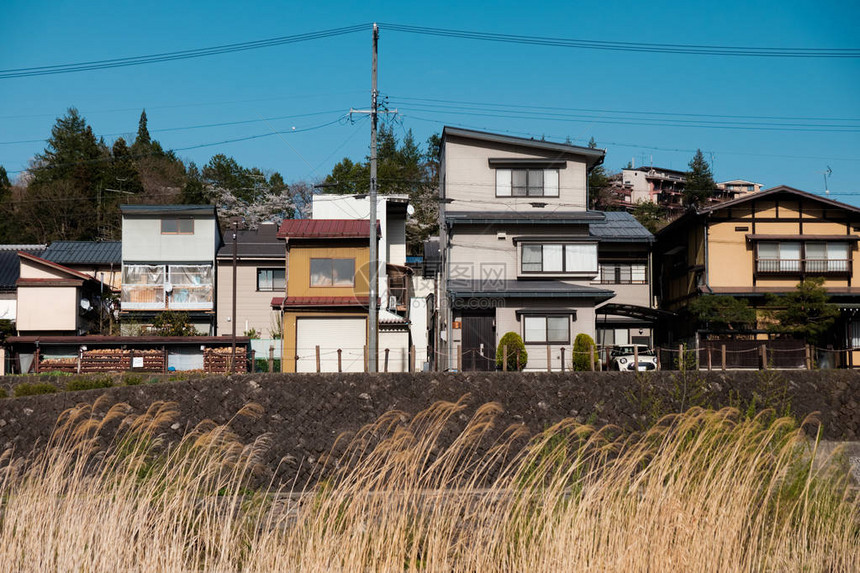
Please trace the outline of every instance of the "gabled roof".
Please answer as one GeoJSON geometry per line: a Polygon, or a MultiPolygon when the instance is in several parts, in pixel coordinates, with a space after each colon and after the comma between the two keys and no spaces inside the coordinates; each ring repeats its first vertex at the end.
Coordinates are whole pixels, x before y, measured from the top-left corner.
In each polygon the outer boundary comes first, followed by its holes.
{"type": "Polygon", "coordinates": [[[598,223],[592,223],[588,226],[590,235],[597,238],[602,242],[653,242],[655,237],[628,212],[624,211],[617,211],[615,212],[605,212],[605,221],[598,223]]]}
{"type": "Polygon", "coordinates": [[[754,193],[749,193],[735,199],[703,208],[698,210],[699,213],[710,213],[715,211],[732,207],[749,201],[758,200],[774,195],[782,193],[786,193],[807,199],[820,202],[826,205],[860,214],[860,208],[817,195],[783,185],[771,188],[754,193]]]}
{"type": "Polygon", "coordinates": [[[601,164],[605,156],[605,150],[562,143],[557,143],[507,135],[497,134],[467,129],[445,126],[442,133],[442,140],[450,136],[471,139],[488,143],[521,146],[547,152],[551,152],[580,155],[586,158],[589,168],[601,164]]]}
{"type": "Polygon", "coordinates": [[[47,267],[68,276],[64,279],[58,278],[59,279],[47,278],[43,279],[37,278],[18,278],[17,285],[32,283],[32,284],[43,283],[45,284],[70,279],[76,281],[85,281],[98,282],[96,278],[65,266],[44,259],[23,251],[18,251],[19,258],[28,260],[47,267]]]}
{"type": "Polygon", "coordinates": [[[41,256],[45,260],[65,265],[76,264],[106,265],[113,264],[120,265],[122,261],[122,246],[121,241],[104,241],[100,242],[88,241],[55,241],[49,245],[41,256]]]}
{"type": "MultiPolygon", "coordinates": [[[[368,219],[291,219],[283,222],[277,234],[278,238],[290,240],[297,239],[369,239],[370,235],[369,223],[368,219]]],[[[379,224],[377,220],[377,233],[379,233],[379,224]]]]}
{"type": "Polygon", "coordinates": [[[148,216],[152,215],[185,216],[215,216],[216,212],[215,206],[211,205],[145,205],[135,204],[133,205],[121,205],[120,210],[123,216],[133,215],[148,216]]]}
{"type": "Polygon", "coordinates": [[[559,280],[494,280],[468,279],[454,279],[447,282],[447,291],[455,298],[480,298],[484,297],[505,298],[583,298],[594,299],[596,303],[608,300],[616,295],[615,291],[583,285],[567,283],[559,280]]]}

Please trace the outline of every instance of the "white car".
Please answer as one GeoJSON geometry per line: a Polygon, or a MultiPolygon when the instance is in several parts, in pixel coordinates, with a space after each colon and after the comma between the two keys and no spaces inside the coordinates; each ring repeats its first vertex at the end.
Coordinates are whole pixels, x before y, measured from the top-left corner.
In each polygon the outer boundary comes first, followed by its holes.
{"type": "Polygon", "coordinates": [[[657,366],[657,358],[655,352],[651,349],[644,345],[631,345],[618,345],[610,351],[610,369],[621,371],[643,371],[656,370],[657,366]],[[635,357],[638,351],[638,367],[634,365],[635,357]]]}

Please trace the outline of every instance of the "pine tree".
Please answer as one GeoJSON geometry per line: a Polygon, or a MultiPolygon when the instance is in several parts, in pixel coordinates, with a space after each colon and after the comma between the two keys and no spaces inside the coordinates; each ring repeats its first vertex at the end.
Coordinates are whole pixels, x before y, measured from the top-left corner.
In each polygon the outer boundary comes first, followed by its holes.
{"type": "Polygon", "coordinates": [[[700,149],[696,149],[698,150],[689,164],[690,169],[687,173],[685,189],[683,195],[685,204],[689,207],[697,207],[704,204],[713,193],[716,186],[709,165],[700,149]]]}
{"type": "MultiPolygon", "coordinates": [[[[603,163],[594,167],[588,175],[588,208],[595,209],[601,209],[606,207],[602,198],[609,185],[609,178],[603,163]]],[[[597,148],[596,142],[592,136],[588,143],[588,147],[593,149],[597,148]]]]}
{"type": "Polygon", "coordinates": [[[152,141],[148,129],[148,122],[146,113],[144,108],[141,113],[139,120],[139,124],[136,138],[132,146],[134,153],[137,154],[147,153],[150,149],[152,145],[152,141]]]}

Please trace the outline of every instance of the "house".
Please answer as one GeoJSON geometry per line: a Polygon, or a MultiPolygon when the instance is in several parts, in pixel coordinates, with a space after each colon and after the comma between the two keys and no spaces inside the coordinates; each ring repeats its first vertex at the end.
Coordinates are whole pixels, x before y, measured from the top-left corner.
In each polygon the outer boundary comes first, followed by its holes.
{"type": "MultiPolygon", "coordinates": [[[[415,275],[413,268],[407,264],[406,231],[407,218],[412,211],[408,195],[386,194],[377,197],[377,215],[380,225],[380,231],[378,255],[380,260],[377,291],[381,302],[379,315],[380,343],[381,351],[389,350],[389,371],[405,371],[408,366],[410,347],[414,347],[416,367],[427,361],[428,349],[427,296],[433,292],[434,283],[415,275]]],[[[370,201],[368,195],[315,195],[313,199],[313,219],[370,219],[370,201]]],[[[384,355],[379,368],[384,371],[384,355]]]]}
{"type": "Polygon", "coordinates": [[[37,256],[41,256],[47,246],[43,244],[2,244],[0,248],[0,320],[7,320],[14,324],[17,316],[17,282],[20,275],[20,269],[19,252],[24,252],[37,256]]]}
{"type": "MultiPolygon", "coordinates": [[[[283,221],[277,235],[286,244],[286,289],[282,295],[272,298],[271,304],[282,316],[282,371],[287,372],[342,371],[349,372],[364,371],[368,329],[369,294],[370,226],[368,219],[303,219],[283,221]]],[[[380,336],[380,349],[384,347],[380,336]]]]}
{"type": "Polygon", "coordinates": [[[118,241],[54,241],[45,249],[41,257],[48,260],[89,275],[102,282],[110,288],[119,290],[121,283],[122,255],[122,243],[118,241]]]}
{"type": "Polygon", "coordinates": [[[101,330],[107,323],[104,308],[104,285],[91,276],[36,256],[25,251],[18,251],[20,269],[17,281],[17,305],[16,330],[19,335],[81,335],[101,330]]]}
{"type": "MultiPolygon", "coordinates": [[[[278,238],[278,226],[272,222],[267,222],[252,230],[237,230],[236,235],[236,328],[239,335],[253,331],[260,339],[272,340],[280,337],[280,315],[270,307],[273,295],[283,295],[286,283],[286,272],[284,242],[278,238]]],[[[222,336],[232,333],[233,275],[233,231],[228,231],[225,243],[217,252],[217,294],[216,299],[217,317],[217,333],[222,336]]]]}
{"type": "Polygon", "coordinates": [[[718,182],[716,185],[717,189],[723,190],[732,195],[730,198],[736,198],[747,193],[759,192],[762,188],[762,184],[740,179],[728,180],[730,181],[718,182]]]}
{"type": "Polygon", "coordinates": [[[455,128],[445,127],[442,134],[440,165],[440,279],[437,312],[439,339],[437,369],[494,370],[496,349],[500,337],[511,330],[523,336],[529,356],[528,368],[540,370],[570,368],[570,347],[579,332],[595,337],[596,306],[616,296],[614,291],[594,282],[601,275],[598,260],[599,238],[591,235],[591,225],[606,222],[605,213],[587,210],[586,174],[604,159],[604,150],[455,128]],[[562,348],[568,352],[562,363],[562,348]]]}
{"type": "Polygon", "coordinates": [[[598,275],[590,282],[593,286],[610,290],[615,293],[615,297],[597,307],[596,328],[596,341],[602,346],[637,344],[652,346],[654,341],[654,331],[668,315],[659,311],[655,308],[652,274],[651,247],[654,241],[654,236],[627,211],[604,212],[605,221],[589,224],[589,235],[598,241],[598,275]]]}
{"type": "Polygon", "coordinates": [[[664,207],[671,213],[679,213],[684,210],[683,199],[683,193],[686,186],[686,172],[671,169],[649,166],[636,168],[626,168],[622,170],[622,187],[630,189],[629,202],[631,206],[641,201],[646,202],[656,203],[664,207]]]}
{"type": "Polygon", "coordinates": [[[216,323],[215,314],[215,269],[216,253],[222,243],[215,207],[210,205],[124,205],[120,208],[122,216],[122,271],[121,316],[123,323],[123,334],[132,334],[130,325],[150,325],[154,318],[165,311],[174,311],[186,313],[199,334],[214,335],[216,323]]]}
{"type": "MultiPolygon", "coordinates": [[[[766,303],[768,294],[782,294],[793,291],[798,283],[806,277],[825,277],[824,285],[833,304],[840,306],[841,314],[828,341],[835,348],[860,348],[860,280],[853,275],[859,258],[857,244],[860,239],[860,209],[787,186],[780,186],[756,193],[748,193],[734,200],[691,211],[659,231],[653,259],[658,262],[658,295],[661,308],[683,314],[690,302],[697,297],[727,295],[747,300],[751,306],[759,310],[766,303]]],[[[724,335],[728,333],[709,333],[691,319],[676,322],[674,339],[694,343],[697,336],[724,335]]],[[[769,338],[760,312],[757,328],[745,334],[758,339],[769,338]]],[[[853,365],[860,365],[860,355],[855,351],[848,357],[853,365]]]]}

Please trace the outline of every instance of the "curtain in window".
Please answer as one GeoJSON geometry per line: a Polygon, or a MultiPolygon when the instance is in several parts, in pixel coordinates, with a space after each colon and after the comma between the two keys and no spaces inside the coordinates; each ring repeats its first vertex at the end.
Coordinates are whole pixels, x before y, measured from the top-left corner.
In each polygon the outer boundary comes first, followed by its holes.
{"type": "Polygon", "coordinates": [[[540,272],[542,269],[542,245],[523,245],[522,250],[522,272],[540,272]]]}
{"type": "Polygon", "coordinates": [[[547,317],[547,342],[566,343],[568,342],[569,327],[569,318],[566,316],[562,316],[558,317],[547,317]]]}
{"type": "Polygon", "coordinates": [[[179,307],[187,305],[196,307],[202,305],[211,304],[213,291],[212,269],[211,265],[171,265],[169,269],[169,281],[172,286],[170,301],[170,307],[179,307]]]}
{"type": "Polygon", "coordinates": [[[566,272],[596,272],[597,268],[597,245],[593,244],[569,244],[565,246],[566,268],[566,272]]]}
{"type": "Polygon", "coordinates": [[[563,245],[543,245],[543,266],[542,270],[545,272],[561,272],[564,270],[563,265],[563,245]]]}
{"type": "Polygon", "coordinates": [[[543,192],[544,196],[551,197],[559,197],[559,170],[544,170],[543,174],[544,182],[543,180],[544,187],[543,192]]]}
{"type": "Polygon", "coordinates": [[[511,169],[496,169],[496,196],[511,196],[512,192],[511,187],[511,169]]]}
{"type": "Polygon", "coordinates": [[[511,171],[512,177],[512,192],[513,196],[526,196],[528,187],[528,171],[520,169],[511,171]]]}
{"type": "Polygon", "coordinates": [[[524,338],[526,342],[544,342],[546,335],[546,317],[524,316],[524,338]]]}
{"type": "Polygon", "coordinates": [[[780,271],[785,272],[800,272],[801,256],[800,254],[801,246],[799,242],[785,242],[779,244],[780,271]]]}
{"type": "Polygon", "coordinates": [[[805,244],[806,272],[823,272],[828,270],[827,255],[827,245],[823,242],[809,242],[805,244]]]}
{"type": "Polygon", "coordinates": [[[828,271],[834,272],[839,271],[848,271],[849,247],[848,243],[843,243],[833,242],[826,245],[827,251],[828,267],[828,271]]]}
{"type": "Polygon", "coordinates": [[[646,272],[646,265],[631,265],[631,278],[634,283],[644,283],[647,281],[646,272]]]}
{"type": "Polygon", "coordinates": [[[779,247],[778,243],[772,242],[760,242],[757,247],[758,251],[758,271],[763,272],[773,272],[778,270],[779,251],[779,247]]]}

